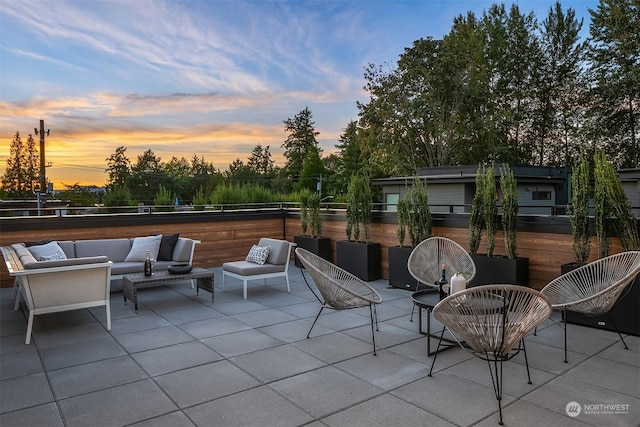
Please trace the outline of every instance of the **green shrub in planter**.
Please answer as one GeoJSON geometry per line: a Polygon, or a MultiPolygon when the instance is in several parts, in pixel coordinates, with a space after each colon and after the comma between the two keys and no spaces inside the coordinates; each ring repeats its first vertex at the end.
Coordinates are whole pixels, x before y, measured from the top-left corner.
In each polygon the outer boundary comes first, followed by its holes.
{"type": "Polygon", "coordinates": [[[640,239],[638,235],[637,222],[632,212],[631,205],[622,188],[621,182],[615,170],[602,151],[598,151],[594,156],[594,174],[595,178],[594,197],[595,222],[600,258],[609,256],[610,236],[617,235],[622,245],[625,250],[636,250],[640,245],[640,239]]]}
{"type": "Polygon", "coordinates": [[[309,226],[309,215],[308,200],[311,192],[305,189],[300,192],[300,220],[301,230],[303,235],[307,235],[307,233],[309,226]]]}
{"type": "Polygon", "coordinates": [[[497,230],[497,215],[496,192],[494,169],[493,165],[485,170],[484,185],[482,194],[484,219],[485,221],[487,240],[487,256],[492,257],[495,245],[495,237],[497,230]]]}
{"type": "Polygon", "coordinates": [[[322,230],[322,218],[320,214],[320,197],[319,193],[314,193],[309,194],[307,198],[308,220],[311,236],[315,238],[319,237],[322,230]]]}
{"type": "Polygon", "coordinates": [[[517,182],[508,164],[504,164],[501,168],[500,186],[502,193],[502,222],[504,237],[505,251],[509,259],[513,259],[517,258],[517,220],[519,207],[518,202],[517,182]]]}
{"type": "Polygon", "coordinates": [[[571,179],[572,192],[571,197],[571,204],[567,207],[567,211],[572,229],[573,248],[575,263],[579,266],[586,265],[590,254],[590,242],[591,238],[589,226],[589,201],[591,172],[589,162],[584,155],[581,160],[575,165],[571,179]]]}
{"type": "Polygon", "coordinates": [[[495,244],[495,236],[497,229],[497,207],[495,197],[496,192],[495,183],[494,169],[493,165],[488,168],[483,165],[479,165],[476,175],[476,191],[472,204],[472,210],[469,222],[469,245],[471,254],[476,254],[481,241],[483,231],[487,230],[487,255],[492,257],[495,244]]]}
{"type": "Polygon", "coordinates": [[[407,225],[409,220],[408,215],[409,204],[407,200],[403,198],[397,202],[397,235],[400,247],[404,247],[404,241],[405,241],[407,225]]]}
{"type": "Polygon", "coordinates": [[[422,182],[419,178],[415,178],[413,185],[408,191],[405,196],[408,206],[408,220],[407,224],[411,245],[414,247],[427,238],[431,237],[432,229],[432,218],[429,206],[427,187],[426,182],[422,182]]]}
{"type": "Polygon", "coordinates": [[[404,247],[404,241],[408,230],[411,246],[414,247],[427,238],[431,237],[432,229],[432,219],[428,201],[427,185],[416,177],[412,186],[406,190],[404,198],[398,201],[397,210],[398,225],[397,234],[401,248],[404,247]]]}
{"type": "Polygon", "coordinates": [[[355,241],[360,241],[360,235],[361,227],[364,234],[364,242],[368,244],[370,241],[370,226],[372,218],[372,212],[373,204],[369,178],[366,173],[361,173],[353,175],[349,184],[347,193],[346,232],[348,241],[355,241]]]}

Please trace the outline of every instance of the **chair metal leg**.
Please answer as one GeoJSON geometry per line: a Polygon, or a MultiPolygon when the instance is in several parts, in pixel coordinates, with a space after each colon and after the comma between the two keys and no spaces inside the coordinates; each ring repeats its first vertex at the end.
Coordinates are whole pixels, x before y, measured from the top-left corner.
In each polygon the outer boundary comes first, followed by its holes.
{"type": "Polygon", "coordinates": [[[528,384],[532,384],[531,378],[530,375],[530,371],[528,363],[528,359],[526,350],[525,343],[524,339],[522,339],[520,343],[522,349],[524,354],[526,368],[528,379],[528,384]]]}
{"type": "Polygon", "coordinates": [[[307,338],[311,337],[310,336],[310,334],[318,319],[324,308],[324,304],[323,306],[321,306],[320,310],[316,316],[314,321],[307,335],[307,338]]]}
{"type": "Polygon", "coordinates": [[[567,354],[567,313],[566,306],[563,310],[564,330],[564,363],[568,363],[567,354]]]}
{"type": "Polygon", "coordinates": [[[376,331],[379,331],[378,321],[376,305],[370,304],[370,306],[373,306],[373,313],[375,321],[376,327],[376,331]]]}
{"type": "MultiPolygon", "coordinates": [[[[415,308],[415,304],[413,304],[410,320],[412,323],[414,314],[415,308]]],[[[419,287],[419,282],[416,282],[416,285],[415,292],[417,292],[419,287]]]]}
{"type": "Polygon", "coordinates": [[[373,304],[369,304],[370,312],[371,323],[372,339],[374,351],[373,350],[373,355],[375,356],[377,355],[376,350],[375,342],[374,323],[374,319],[376,324],[376,330],[377,328],[377,317],[374,313],[374,309],[373,304]]]}
{"type": "Polygon", "coordinates": [[[623,343],[625,350],[628,350],[628,347],[621,333],[617,327],[613,318],[608,312],[606,315],[605,313],[605,319],[606,317],[610,321],[613,326],[615,330],[618,334],[623,343]]]}
{"type": "Polygon", "coordinates": [[[493,386],[495,395],[498,402],[499,414],[499,425],[504,425],[503,421],[502,412],[501,399],[502,401],[502,387],[503,371],[502,373],[503,364],[502,360],[498,354],[495,354],[490,358],[488,354],[486,354],[486,358],[489,366],[493,386]],[[493,360],[493,366],[492,368],[491,359],[493,360]]]}
{"type": "MultiPolygon", "coordinates": [[[[439,350],[440,349],[446,327],[443,327],[442,331],[441,332],[436,351],[435,351],[430,370],[428,376],[430,377],[432,376],[432,372],[439,350]]],[[[426,340],[430,340],[431,336],[427,334],[426,340]]]]}

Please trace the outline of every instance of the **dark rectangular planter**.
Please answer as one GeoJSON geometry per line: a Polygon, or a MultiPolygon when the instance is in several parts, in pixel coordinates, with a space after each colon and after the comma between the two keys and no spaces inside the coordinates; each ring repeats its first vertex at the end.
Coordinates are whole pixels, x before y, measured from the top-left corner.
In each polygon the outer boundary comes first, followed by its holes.
{"type": "MultiPolygon", "coordinates": [[[[621,295],[611,311],[610,315],[619,331],[624,334],[631,334],[636,336],[640,336],[640,276],[638,276],[621,295]]],[[[604,316],[589,316],[579,313],[567,311],[567,322],[569,323],[603,329],[611,331],[616,331],[608,318],[604,316]]],[[[561,267],[561,275],[577,268],[577,264],[563,264],[561,267]]]]}
{"type": "MultiPolygon", "coordinates": [[[[416,291],[417,280],[409,273],[407,266],[407,261],[414,248],[408,247],[393,246],[388,248],[389,285],[396,288],[414,291],[416,291]]],[[[417,290],[434,289],[421,283],[417,290]]]]}
{"type": "Polygon", "coordinates": [[[339,267],[349,272],[364,281],[371,281],[380,279],[381,261],[381,248],[379,243],[371,243],[367,244],[358,242],[342,241],[336,241],[336,262],[339,267]]]}
{"type": "MultiPolygon", "coordinates": [[[[328,237],[321,237],[315,238],[310,236],[298,235],[294,237],[294,243],[299,247],[319,256],[324,259],[331,261],[332,257],[331,239],[328,237]]],[[[296,257],[295,258],[295,265],[298,267],[303,267],[296,257]]]]}
{"type": "Polygon", "coordinates": [[[470,254],[476,266],[476,275],[469,285],[473,286],[491,284],[512,284],[524,286],[529,286],[529,258],[519,257],[514,259],[510,259],[506,257],[497,257],[495,256],[489,257],[485,255],[470,254]]]}

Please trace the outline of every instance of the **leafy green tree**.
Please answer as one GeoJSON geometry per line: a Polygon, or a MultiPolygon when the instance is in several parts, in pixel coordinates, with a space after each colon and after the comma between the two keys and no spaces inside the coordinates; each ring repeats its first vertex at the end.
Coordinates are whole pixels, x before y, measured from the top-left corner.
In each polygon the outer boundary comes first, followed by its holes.
{"type": "Polygon", "coordinates": [[[137,157],[137,162],[131,168],[131,174],[127,181],[127,187],[130,189],[133,199],[139,202],[150,204],[153,200],[153,196],[157,193],[160,185],[166,185],[170,180],[162,168],[161,158],[156,156],[152,150],[148,149],[137,157]]]}
{"type": "Polygon", "coordinates": [[[338,142],[335,147],[339,150],[337,154],[330,155],[324,158],[325,162],[325,170],[329,172],[334,178],[329,181],[334,183],[334,187],[333,194],[341,193],[345,193],[354,170],[358,170],[366,163],[362,151],[358,137],[358,125],[356,121],[351,120],[340,136],[338,142]]]}
{"type": "Polygon", "coordinates": [[[227,170],[223,174],[227,183],[239,184],[256,183],[260,179],[257,173],[249,166],[244,164],[244,162],[237,157],[229,166],[227,170]]]}
{"type": "Polygon", "coordinates": [[[162,164],[162,169],[168,178],[167,182],[163,185],[166,191],[173,193],[174,200],[177,195],[180,199],[185,199],[185,194],[190,184],[192,178],[191,169],[191,164],[186,158],[182,157],[179,159],[174,156],[166,163],[162,164]]]}
{"type": "Polygon", "coordinates": [[[127,148],[123,146],[119,146],[114,153],[107,158],[107,168],[104,170],[108,173],[107,189],[126,186],[131,173],[131,163],[129,159],[126,155],[127,148]]]}
{"type": "Polygon", "coordinates": [[[533,14],[523,15],[516,4],[512,5],[507,13],[504,4],[498,5],[494,4],[483,14],[482,23],[486,33],[485,56],[489,74],[488,88],[490,96],[487,100],[487,107],[491,112],[492,121],[488,124],[494,139],[493,151],[496,161],[519,164],[529,156],[524,153],[525,136],[530,125],[531,98],[533,93],[531,72],[533,60],[538,53],[535,34],[536,22],[533,14]]]}
{"type": "Polygon", "coordinates": [[[34,190],[39,187],[39,161],[38,154],[33,137],[30,134],[25,144],[21,138],[19,132],[16,132],[10,144],[9,155],[7,159],[5,172],[1,179],[2,187],[11,198],[15,198],[34,197],[34,190]]]}
{"type": "Polygon", "coordinates": [[[582,27],[582,20],[578,21],[575,16],[575,10],[570,8],[565,12],[558,1],[549,10],[547,18],[542,22],[538,53],[534,65],[535,107],[532,112],[533,124],[532,155],[538,164],[569,165],[572,157],[578,153],[580,148],[579,132],[582,127],[580,96],[586,89],[583,77],[583,62],[586,43],[579,41],[579,33],[582,27]]]}
{"type": "Polygon", "coordinates": [[[269,145],[263,148],[261,144],[257,144],[253,149],[246,165],[258,175],[266,176],[273,172],[274,165],[274,161],[271,157],[270,149],[269,145]]]}
{"type": "Polygon", "coordinates": [[[210,197],[201,186],[196,192],[192,200],[193,205],[194,209],[200,211],[204,210],[206,205],[210,202],[210,197]]]}
{"type": "Polygon", "coordinates": [[[640,2],[636,0],[601,0],[595,10],[589,9],[591,17],[590,32],[591,40],[589,54],[590,71],[593,84],[591,107],[591,112],[595,122],[594,136],[606,145],[607,154],[616,166],[626,168],[640,167],[640,39],[639,35],[640,21],[640,2]]]}
{"type": "Polygon", "coordinates": [[[96,205],[99,201],[99,195],[93,192],[87,190],[87,188],[81,186],[77,183],[70,185],[65,185],[65,190],[57,193],[56,197],[60,199],[68,202],[70,207],[90,207],[96,205]]]}
{"type": "Polygon", "coordinates": [[[198,189],[206,194],[210,194],[214,190],[216,186],[222,184],[224,181],[222,174],[210,163],[203,158],[194,155],[191,161],[190,181],[185,192],[182,196],[185,200],[195,200],[198,189]]]}
{"type": "MultiPolygon", "coordinates": [[[[112,187],[108,189],[105,195],[104,200],[104,205],[110,207],[116,207],[131,206],[135,204],[132,199],[130,190],[126,187],[122,186],[120,187],[112,187]]],[[[118,213],[123,211],[116,209],[114,210],[107,210],[110,212],[118,213]]]]}
{"type": "Polygon", "coordinates": [[[299,191],[303,189],[307,189],[313,192],[317,191],[317,184],[324,173],[324,166],[320,157],[317,146],[311,145],[307,150],[306,156],[303,165],[299,179],[295,187],[296,191],[299,191]]]}
{"type": "Polygon", "coordinates": [[[339,194],[346,194],[346,186],[342,186],[342,179],[338,172],[340,167],[341,161],[340,155],[336,153],[332,153],[321,158],[324,171],[322,189],[323,198],[326,196],[335,196],[339,194]]]}
{"type": "Polygon", "coordinates": [[[154,206],[158,206],[160,208],[156,208],[160,211],[170,211],[169,205],[173,205],[176,197],[174,193],[165,188],[162,184],[160,184],[158,190],[155,195],[153,201],[154,206]]]}
{"type": "Polygon", "coordinates": [[[285,131],[288,135],[282,146],[284,149],[284,156],[286,160],[285,169],[291,179],[297,181],[300,177],[306,156],[310,147],[314,147],[318,148],[318,144],[316,137],[319,133],[315,128],[312,119],[312,114],[308,107],[304,107],[293,119],[289,118],[284,121],[285,127],[285,131]]]}

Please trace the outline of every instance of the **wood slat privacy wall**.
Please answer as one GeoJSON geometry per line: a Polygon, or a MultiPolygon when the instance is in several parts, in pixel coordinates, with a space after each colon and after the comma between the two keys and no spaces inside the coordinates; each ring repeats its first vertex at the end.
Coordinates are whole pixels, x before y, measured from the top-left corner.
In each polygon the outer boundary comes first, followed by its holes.
{"type": "MultiPolygon", "coordinates": [[[[300,221],[297,211],[286,211],[275,210],[264,212],[211,212],[139,214],[108,216],[31,217],[0,219],[0,246],[5,246],[13,243],[46,239],[73,240],[130,237],[144,236],[154,233],[177,234],[202,241],[195,249],[194,266],[207,268],[221,266],[223,262],[243,259],[251,246],[262,237],[292,240],[295,235],[301,234],[300,221]]],[[[529,258],[530,287],[539,289],[560,274],[560,265],[573,261],[572,244],[568,223],[558,225],[558,217],[544,221],[544,217],[538,217],[532,222],[523,221],[522,231],[518,231],[518,255],[529,258]]],[[[375,216],[371,228],[371,241],[381,244],[382,278],[388,278],[388,246],[397,246],[395,215],[388,214],[375,216]]],[[[450,238],[468,249],[467,216],[458,214],[434,216],[433,235],[450,238]]],[[[335,262],[335,241],[346,239],[344,213],[331,211],[324,214],[322,235],[332,239],[333,256],[335,262]]],[[[3,263],[0,275],[0,286],[7,287],[14,285],[3,263]]],[[[505,254],[502,232],[497,232],[495,254],[505,254]]],[[[623,251],[618,240],[613,239],[611,253],[623,251]]],[[[597,259],[597,248],[593,237],[592,241],[591,260],[597,259]]],[[[479,254],[486,250],[483,243],[480,248],[479,254]]]]}

